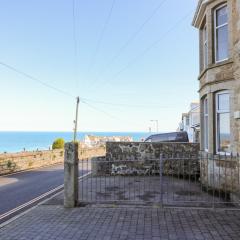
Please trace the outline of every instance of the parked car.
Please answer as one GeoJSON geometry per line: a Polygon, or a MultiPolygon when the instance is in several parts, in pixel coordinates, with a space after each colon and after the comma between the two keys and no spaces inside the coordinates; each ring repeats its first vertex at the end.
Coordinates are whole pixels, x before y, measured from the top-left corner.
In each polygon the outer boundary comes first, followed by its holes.
{"type": "Polygon", "coordinates": [[[144,142],[189,142],[189,140],[188,135],[186,131],[180,131],[182,132],[177,132],[165,133],[152,135],[147,138],[146,138],[144,142]]]}

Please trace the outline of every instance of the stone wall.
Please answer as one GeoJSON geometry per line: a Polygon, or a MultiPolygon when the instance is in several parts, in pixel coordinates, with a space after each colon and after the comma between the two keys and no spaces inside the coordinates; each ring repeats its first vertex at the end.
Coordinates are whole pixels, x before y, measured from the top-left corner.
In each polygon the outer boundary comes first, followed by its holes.
{"type": "Polygon", "coordinates": [[[133,142],[128,143],[126,142],[108,142],[106,145],[106,157],[93,158],[92,163],[92,170],[94,175],[116,174],[123,175],[130,175],[135,174],[139,175],[154,174],[159,174],[161,161],[159,156],[162,154],[162,173],[168,175],[194,176],[199,175],[199,171],[200,171],[198,158],[199,144],[187,143],[155,143],[133,142]]]}
{"type": "Polygon", "coordinates": [[[123,142],[119,143],[115,142],[108,142],[106,145],[106,159],[109,160],[118,160],[122,158],[127,160],[138,159],[144,160],[154,158],[160,159],[160,154],[170,155],[173,154],[190,154],[190,156],[194,156],[198,155],[199,148],[199,144],[195,143],[158,143],[136,142],[129,142],[131,143],[123,142]]]}
{"type": "MultiPolygon", "coordinates": [[[[0,175],[2,175],[31,169],[45,166],[52,165],[58,163],[63,163],[64,159],[64,150],[52,150],[50,151],[38,151],[28,152],[0,154],[0,175]]],[[[85,148],[79,147],[79,160],[89,159],[93,157],[101,156],[105,156],[106,151],[106,147],[89,148],[85,148]]]]}
{"type": "Polygon", "coordinates": [[[8,154],[0,154],[0,175],[2,175],[31,169],[45,166],[52,165],[58,163],[63,163],[64,157],[64,151],[62,150],[52,150],[50,151],[45,151],[27,152],[8,154]]]}

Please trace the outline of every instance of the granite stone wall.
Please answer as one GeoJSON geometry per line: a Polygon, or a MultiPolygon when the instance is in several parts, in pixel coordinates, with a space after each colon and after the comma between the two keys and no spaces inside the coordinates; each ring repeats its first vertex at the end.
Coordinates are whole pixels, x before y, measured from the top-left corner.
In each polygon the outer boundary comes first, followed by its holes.
{"type": "Polygon", "coordinates": [[[137,175],[158,174],[161,172],[166,175],[195,176],[199,175],[200,169],[198,156],[199,148],[199,144],[187,143],[155,143],[133,142],[108,142],[106,145],[106,157],[92,158],[92,171],[94,175],[104,175],[108,174],[113,175],[137,175]]]}
{"type": "Polygon", "coordinates": [[[29,152],[25,152],[9,154],[1,154],[0,157],[0,175],[2,175],[31,169],[45,166],[52,165],[58,163],[63,163],[64,157],[64,151],[62,150],[52,150],[50,151],[43,151],[29,152]]]}
{"type": "Polygon", "coordinates": [[[176,154],[183,155],[194,156],[198,155],[199,148],[199,144],[197,143],[158,143],[136,142],[123,142],[119,143],[115,142],[107,142],[106,147],[106,160],[113,160],[126,159],[124,160],[139,159],[144,160],[154,158],[159,159],[161,154],[166,155],[164,156],[178,155],[176,154]]]}
{"type": "MultiPolygon", "coordinates": [[[[31,169],[35,168],[42,167],[59,163],[63,163],[64,159],[64,151],[63,149],[61,150],[39,151],[26,152],[14,153],[0,154],[0,175],[2,175],[31,169]]],[[[89,159],[90,158],[98,156],[101,156],[105,155],[106,151],[105,147],[89,148],[85,148],[79,147],[79,160],[89,159]]]]}

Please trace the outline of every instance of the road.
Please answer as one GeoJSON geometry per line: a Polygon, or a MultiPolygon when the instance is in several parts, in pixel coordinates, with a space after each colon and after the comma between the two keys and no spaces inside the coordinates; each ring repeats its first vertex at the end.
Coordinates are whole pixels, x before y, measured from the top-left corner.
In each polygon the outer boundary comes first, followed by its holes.
{"type": "MultiPolygon", "coordinates": [[[[18,214],[22,211],[27,209],[38,203],[39,201],[29,204],[22,209],[15,212],[15,209],[49,191],[63,184],[63,179],[64,173],[63,168],[63,164],[59,164],[61,165],[56,165],[37,169],[29,171],[8,175],[0,177],[0,223],[18,214]],[[14,209],[14,213],[9,216],[2,218],[4,214],[8,213],[14,209]]],[[[86,173],[88,171],[81,171],[81,174],[79,171],[79,176],[86,173]]],[[[61,189],[57,190],[60,191],[61,189]]]]}

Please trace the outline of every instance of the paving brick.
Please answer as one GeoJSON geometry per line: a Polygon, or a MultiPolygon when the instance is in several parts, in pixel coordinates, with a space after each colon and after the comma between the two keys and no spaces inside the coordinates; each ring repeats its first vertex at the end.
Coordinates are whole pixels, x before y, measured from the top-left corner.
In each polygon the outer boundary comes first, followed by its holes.
{"type": "Polygon", "coordinates": [[[89,206],[81,208],[70,209],[65,209],[61,206],[53,205],[41,205],[17,219],[6,225],[0,228],[0,240],[39,240],[37,239],[46,240],[82,240],[101,239],[105,240],[144,239],[155,240],[159,239],[178,240],[183,240],[187,239],[196,240],[231,239],[236,240],[240,239],[240,216],[238,211],[218,211],[182,209],[157,209],[149,207],[138,208],[133,206],[123,207],[119,206],[114,208],[89,206]]]}

